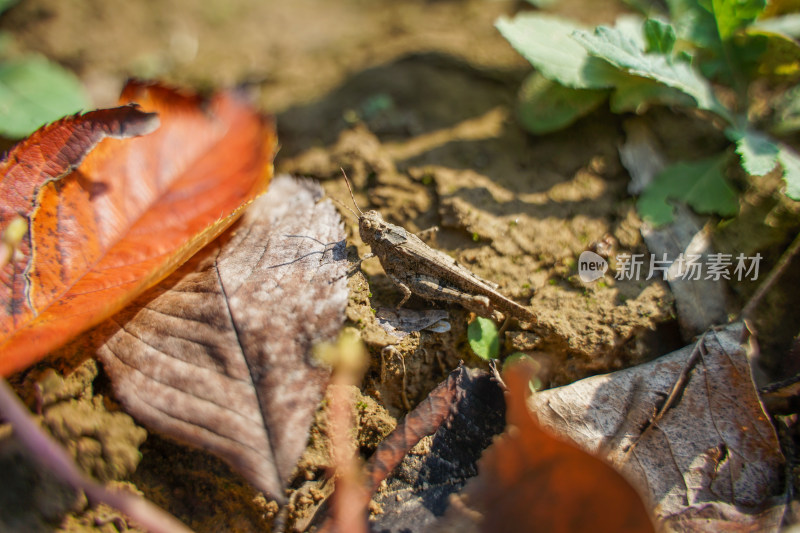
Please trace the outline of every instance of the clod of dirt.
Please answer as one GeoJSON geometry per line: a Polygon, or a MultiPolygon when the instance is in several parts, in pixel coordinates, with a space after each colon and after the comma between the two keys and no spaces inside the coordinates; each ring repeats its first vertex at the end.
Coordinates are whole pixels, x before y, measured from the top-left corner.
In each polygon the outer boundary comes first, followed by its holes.
{"type": "MultiPolygon", "coordinates": [[[[56,533],[84,533],[88,531],[103,533],[147,533],[147,530],[140,528],[117,510],[102,504],[94,508],[89,508],[79,515],[68,515],[56,531],[56,533]]],[[[131,483],[117,481],[108,483],[108,487],[114,490],[127,491],[142,496],[141,492],[131,483]]]]}
{"type": "Polygon", "coordinates": [[[269,531],[278,509],[277,503],[268,499],[221,460],[207,452],[193,449],[163,438],[152,433],[142,448],[143,460],[131,479],[148,499],[183,522],[196,533],[216,533],[222,531],[234,531],[242,533],[261,533],[269,531]]]}
{"type": "Polygon", "coordinates": [[[139,447],[147,436],[147,432],[135,424],[130,416],[122,412],[109,412],[104,404],[103,396],[93,396],[91,384],[97,374],[97,362],[92,359],[85,361],[73,374],[63,379],[54,371],[45,377],[41,383],[43,403],[42,416],[43,423],[58,441],[64,445],[81,469],[101,481],[124,479],[135,470],[141,458],[139,447]]]}
{"type": "Polygon", "coordinates": [[[282,168],[293,174],[323,178],[340,175],[340,169],[344,168],[348,172],[348,176],[357,183],[361,183],[371,174],[384,174],[388,172],[395,172],[395,166],[393,161],[383,148],[378,138],[363,125],[358,123],[354,128],[343,131],[335,145],[328,148],[314,147],[293,159],[283,162],[282,168]]]}
{"type": "MultiPolygon", "coordinates": [[[[352,387],[352,392],[355,403],[353,407],[356,424],[355,433],[356,444],[361,453],[365,455],[371,454],[386,435],[390,433],[396,425],[396,419],[389,415],[386,409],[371,397],[363,394],[357,387],[352,387]]],[[[330,451],[330,446],[328,430],[328,412],[330,389],[317,412],[310,433],[309,444],[299,462],[293,478],[303,477],[308,480],[314,479],[333,467],[330,451]]]]}
{"type": "MultiPolygon", "coordinates": [[[[127,478],[137,467],[141,458],[139,447],[147,436],[146,431],[135,424],[132,418],[123,412],[109,410],[103,396],[94,394],[93,383],[98,373],[97,362],[88,358],[65,378],[51,368],[34,377],[33,373],[22,391],[35,398],[41,424],[66,448],[82,471],[103,482],[127,478]]],[[[129,527],[120,514],[107,508],[88,508],[85,498],[77,498],[76,493],[45,471],[20,448],[7,430],[6,437],[0,437],[0,464],[0,470],[9,474],[7,483],[3,482],[0,494],[0,529],[10,531],[50,531],[71,509],[74,513],[67,516],[61,527],[67,531],[108,530],[109,525],[117,524],[115,531],[124,531],[129,527]],[[11,475],[12,469],[18,473],[11,475]]]]}

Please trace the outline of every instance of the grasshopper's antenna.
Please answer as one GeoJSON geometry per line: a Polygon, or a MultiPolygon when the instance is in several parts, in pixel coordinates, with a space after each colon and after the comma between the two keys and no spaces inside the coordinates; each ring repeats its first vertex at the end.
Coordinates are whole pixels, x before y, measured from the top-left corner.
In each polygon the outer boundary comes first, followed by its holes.
{"type": "Polygon", "coordinates": [[[339,167],[342,172],[346,182],[348,188],[352,199],[354,204],[361,216],[363,216],[363,212],[360,209],[355,200],[352,188],[349,181],[343,168],[339,167]]]}
{"type": "Polygon", "coordinates": [[[333,198],[330,199],[332,199],[337,203],[348,210],[358,219],[359,217],[357,213],[351,208],[342,202],[337,199],[333,198]]]}

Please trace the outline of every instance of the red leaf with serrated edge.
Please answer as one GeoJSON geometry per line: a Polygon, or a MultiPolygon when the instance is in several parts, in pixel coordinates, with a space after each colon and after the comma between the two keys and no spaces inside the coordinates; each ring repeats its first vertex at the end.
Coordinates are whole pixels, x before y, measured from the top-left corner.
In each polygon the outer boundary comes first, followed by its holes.
{"type": "Polygon", "coordinates": [[[13,149],[0,166],[0,233],[17,214],[27,219],[29,230],[11,261],[0,270],[0,375],[6,375],[28,366],[75,335],[112,315],[144,290],[158,282],[237,219],[245,205],[265,190],[271,178],[276,139],[273,122],[263,117],[233,93],[219,93],[205,101],[196,96],[155,85],[130,82],[119,100],[123,107],[68,117],[41,129],[13,149]]]}

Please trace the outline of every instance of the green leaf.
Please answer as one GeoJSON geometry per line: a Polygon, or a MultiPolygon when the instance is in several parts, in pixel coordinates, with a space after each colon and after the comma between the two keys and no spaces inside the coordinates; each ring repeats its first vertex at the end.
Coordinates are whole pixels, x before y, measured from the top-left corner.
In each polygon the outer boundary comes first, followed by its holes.
{"type": "Polygon", "coordinates": [[[647,46],[647,42],[644,31],[644,23],[645,19],[638,15],[633,15],[625,14],[617,17],[614,22],[613,28],[618,31],[626,38],[632,41],[637,48],[644,50],[647,46]]]}
{"type": "Polygon", "coordinates": [[[647,52],[652,53],[671,54],[676,40],[676,35],[673,27],[668,23],[655,19],[648,18],[644,24],[644,32],[647,43],[647,52]]]}
{"type": "Polygon", "coordinates": [[[600,26],[595,29],[595,34],[578,30],[572,36],[591,53],[630,74],[652,79],[669,87],[677,89],[692,97],[699,108],[711,111],[733,124],[733,116],[715,97],[710,83],[688,65],[682,61],[672,62],[666,56],[658,54],[647,54],[631,40],[615,29],[600,26]]]}
{"type": "Polygon", "coordinates": [[[766,0],[701,0],[700,4],[711,12],[714,17],[719,35],[722,41],[730,39],[737,30],[753,22],[757,17],[766,7],[766,0]]]}
{"type": "Polygon", "coordinates": [[[552,6],[558,2],[558,0],[527,0],[527,2],[540,9],[545,8],[552,6]]]}
{"type": "Polygon", "coordinates": [[[88,108],[88,101],[79,80],[70,72],[44,58],[35,56],[19,60],[0,64],[0,135],[12,138],[20,138],[28,135],[43,125],[66,115],[88,108]]]}
{"type": "Polygon", "coordinates": [[[610,107],[613,112],[618,114],[627,112],[644,113],[651,105],[663,105],[689,107],[694,107],[694,99],[682,92],[650,79],[634,76],[629,76],[618,83],[610,98],[610,107]]]}
{"type": "Polygon", "coordinates": [[[782,166],[784,171],[783,177],[786,183],[786,195],[793,200],[800,200],[800,157],[791,149],[788,146],[781,144],[778,159],[782,166]]]}
{"type": "Polygon", "coordinates": [[[698,0],[666,0],[670,14],[670,19],[675,29],[678,39],[689,42],[699,47],[713,50],[719,47],[719,35],[717,31],[716,22],[709,10],[703,8],[698,0]]]}
{"type": "Polygon", "coordinates": [[[600,59],[590,56],[584,48],[569,36],[580,27],[576,24],[558,17],[536,13],[524,13],[511,20],[503,16],[496,21],[495,26],[517,51],[547,78],[572,88],[581,89],[601,89],[611,87],[618,75],[615,69],[600,59]]]}
{"type": "Polygon", "coordinates": [[[491,320],[481,317],[477,317],[468,327],[468,341],[474,353],[482,359],[487,360],[497,358],[499,354],[499,338],[498,331],[495,325],[491,320]]]}
{"type": "Polygon", "coordinates": [[[1,14],[15,5],[20,0],[0,0],[0,14],[1,14]]]}
{"type": "Polygon", "coordinates": [[[747,173],[753,176],[762,176],[774,169],[778,161],[779,148],[775,142],[767,136],[759,132],[751,130],[730,130],[725,133],[736,143],[736,151],[740,156],[741,166],[747,173]]]}
{"type": "Polygon", "coordinates": [[[544,134],[562,129],[593,110],[605,100],[608,94],[608,90],[577,89],[569,88],[548,79],[538,72],[534,72],[523,82],[520,92],[518,114],[521,124],[529,131],[535,134],[544,134]]]}
{"type": "Polygon", "coordinates": [[[643,219],[656,226],[671,222],[673,218],[673,207],[671,202],[685,202],[697,212],[705,214],[715,213],[725,217],[735,215],[738,211],[738,196],[726,180],[723,172],[728,160],[728,154],[721,155],[693,162],[681,162],[668,166],[657,176],[640,197],[637,203],[637,208],[643,219]]]}

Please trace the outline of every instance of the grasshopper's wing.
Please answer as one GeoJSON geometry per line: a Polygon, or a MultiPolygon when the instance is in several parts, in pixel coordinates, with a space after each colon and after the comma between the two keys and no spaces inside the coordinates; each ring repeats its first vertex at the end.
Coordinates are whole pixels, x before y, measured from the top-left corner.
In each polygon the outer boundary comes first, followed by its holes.
{"type": "Polygon", "coordinates": [[[408,233],[405,241],[396,245],[397,250],[418,266],[418,270],[425,271],[431,276],[453,279],[460,279],[465,286],[461,288],[478,292],[495,292],[497,285],[481,278],[462,266],[453,258],[441,251],[431,248],[415,235],[408,233]]]}

